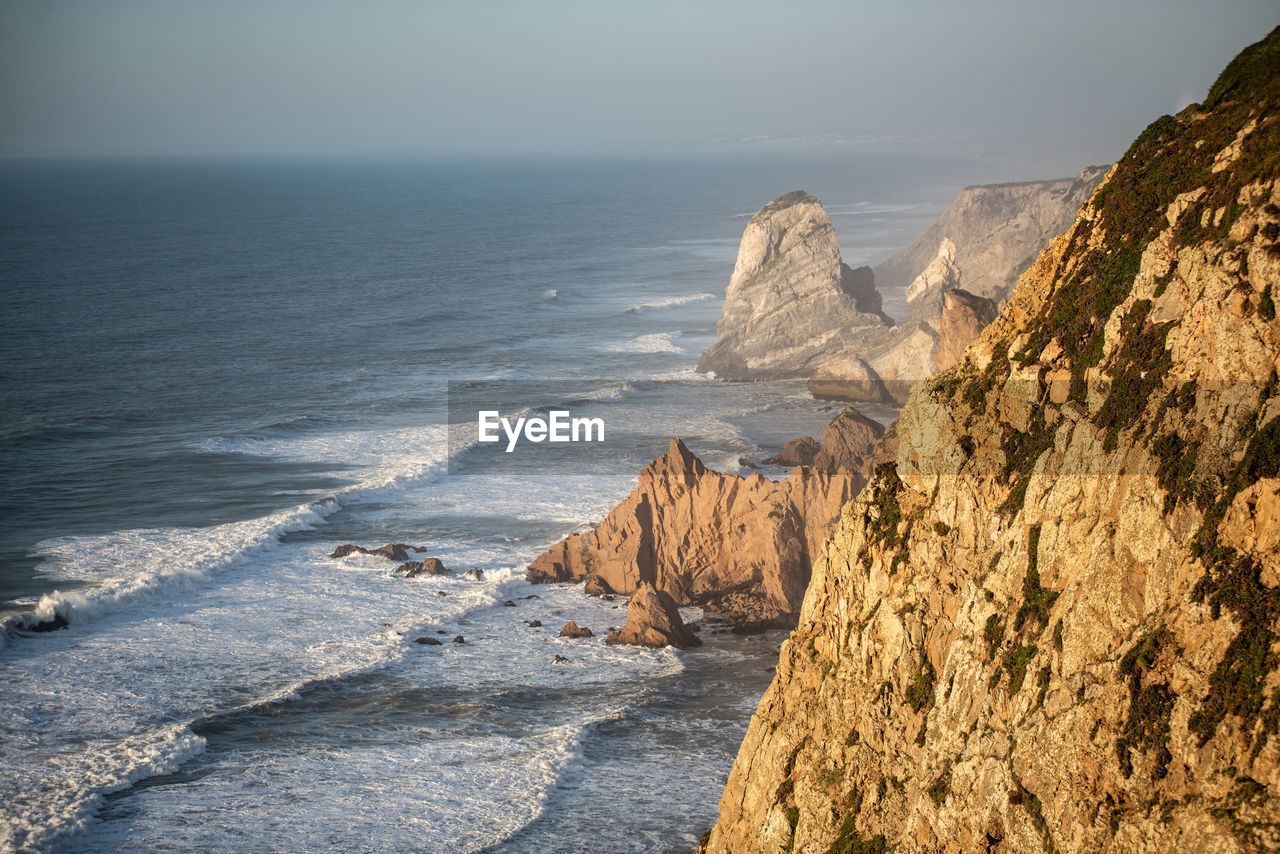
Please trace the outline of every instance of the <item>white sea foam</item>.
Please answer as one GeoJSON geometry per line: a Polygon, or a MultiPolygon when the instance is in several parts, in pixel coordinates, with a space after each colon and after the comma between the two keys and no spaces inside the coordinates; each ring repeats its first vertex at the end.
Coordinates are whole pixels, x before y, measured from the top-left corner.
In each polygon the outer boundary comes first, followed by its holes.
{"type": "Polygon", "coordinates": [[[541,295],[541,301],[555,301],[558,297],[558,289],[546,289],[541,295]]]}
{"type": "Polygon", "coordinates": [[[683,349],[674,343],[674,339],[679,338],[682,334],[678,331],[648,334],[626,341],[613,343],[607,346],[607,350],[615,352],[642,353],[683,353],[683,349]]]}
{"type": "Polygon", "coordinates": [[[695,293],[693,294],[681,295],[660,298],[632,305],[631,309],[636,310],[665,308],[717,298],[711,293],[695,293]]]}

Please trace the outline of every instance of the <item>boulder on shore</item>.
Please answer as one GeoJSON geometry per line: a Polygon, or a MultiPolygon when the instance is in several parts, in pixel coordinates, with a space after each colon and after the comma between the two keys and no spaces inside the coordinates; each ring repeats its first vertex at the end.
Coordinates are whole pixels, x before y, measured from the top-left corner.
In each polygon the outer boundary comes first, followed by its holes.
{"type": "Polygon", "coordinates": [[[628,606],[626,624],[619,630],[611,630],[606,638],[606,643],[637,645],[654,648],[670,646],[685,648],[701,645],[701,641],[683,622],[676,602],[667,594],[643,582],[633,595],[628,606]]]}

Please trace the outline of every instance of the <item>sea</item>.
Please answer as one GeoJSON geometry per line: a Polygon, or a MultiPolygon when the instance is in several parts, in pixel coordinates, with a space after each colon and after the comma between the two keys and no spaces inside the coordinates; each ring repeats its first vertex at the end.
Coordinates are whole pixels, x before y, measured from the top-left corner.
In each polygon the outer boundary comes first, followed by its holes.
{"type": "MultiPolygon", "coordinates": [[[[743,227],[760,205],[794,188],[817,194],[833,217],[846,263],[877,263],[915,239],[966,184],[1009,177],[996,163],[891,149],[800,152],[785,149],[716,155],[493,158],[134,158],[0,161],[0,743],[0,850],[222,852],[331,851],[513,852],[690,851],[715,819],[721,789],[785,634],[741,636],[706,625],[701,648],[652,650],[604,645],[605,630],[624,622],[626,601],[585,597],[580,586],[527,584],[524,567],[554,541],[595,524],[635,486],[637,472],[678,436],[712,468],[737,473],[798,435],[815,434],[834,413],[795,382],[727,384],[693,371],[699,354],[711,342],[743,227]],[[525,415],[565,407],[605,424],[609,452],[577,463],[569,446],[552,466],[466,465],[479,451],[468,426],[450,418],[449,391],[481,383],[525,415]],[[379,555],[326,556],[342,543],[408,543],[443,561],[452,574],[406,579],[379,555]],[[569,619],[596,632],[589,640],[557,637],[569,619]]],[[[902,294],[885,294],[886,312],[905,318],[902,294]]]]}

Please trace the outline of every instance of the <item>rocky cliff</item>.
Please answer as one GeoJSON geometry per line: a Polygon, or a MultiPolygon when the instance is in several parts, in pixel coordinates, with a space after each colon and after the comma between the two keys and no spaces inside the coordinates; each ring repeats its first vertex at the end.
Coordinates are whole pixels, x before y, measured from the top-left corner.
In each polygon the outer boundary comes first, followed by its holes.
{"type": "Polygon", "coordinates": [[[876,277],[868,267],[852,270],[841,261],[836,232],[818,200],[801,190],[778,197],[755,214],[745,229],[717,328],[717,342],[703,353],[697,368],[730,380],[804,377],[815,395],[846,400],[904,400],[911,385],[942,367],[950,367],[996,312],[996,303],[1047,240],[1065,228],[1103,173],[1095,168],[1075,180],[967,188],[950,211],[909,248],[882,267],[885,285],[906,287],[912,317],[896,327],[882,312],[876,277]],[[912,278],[897,282],[909,270],[912,278]]]}
{"type": "Polygon", "coordinates": [[[875,280],[882,293],[908,287],[907,297],[915,315],[916,303],[933,284],[951,278],[951,285],[998,302],[1006,298],[1017,282],[1049,241],[1068,228],[1107,171],[1104,167],[1089,167],[1073,179],[972,186],[962,190],[946,213],[908,247],[875,269],[875,280]]]}
{"type": "Polygon", "coordinates": [[[641,471],[636,489],[592,531],[568,537],[537,558],[528,568],[527,579],[536,582],[575,581],[591,578],[618,593],[630,594],[646,583],[680,603],[705,605],[743,628],[794,625],[809,578],[814,557],[835,526],[842,506],[866,483],[862,476],[797,468],[781,483],[756,474],[746,477],[711,472],[678,440],[672,439],[668,452],[641,471]]]}
{"type": "Polygon", "coordinates": [[[703,353],[697,370],[712,371],[724,379],[810,376],[817,363],[830,358],[831,353],[853,350],[866,332],[883,332],[893,323],[881,313],[881,303],[870,268],[851,269],[841,261],[837,235],[830,219],[818,200],[801,190],[777,198],[756,212],[745,229],[717,328],[718,342],[703,353]]]}
{"type": "Polygon", "coordinates": [[[761,700],[723,794],[719,820],[703,847],[716,852],[992,851],[1009,852],[1280,851],[1280,320],[1280,33],[1279,29],[1231,63],[1203,103],[1158,120],[1139,137],[1078,217],[1025,274],[1000,315],[957,366],[915,387],[898,421],[899,453],[849,506],[815,566],[796,629],[781,650],[776,678],[761,700]]]}

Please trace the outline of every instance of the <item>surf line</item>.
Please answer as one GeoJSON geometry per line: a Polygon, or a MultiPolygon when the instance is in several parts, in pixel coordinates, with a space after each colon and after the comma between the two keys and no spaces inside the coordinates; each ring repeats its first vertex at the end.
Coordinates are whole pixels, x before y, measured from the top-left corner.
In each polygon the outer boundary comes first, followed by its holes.
{"type": "Polygon", "coordinates": [[[506,434],[507,440],[506,452],[512,454],[521,437],[532,443],[547,441],[552,443],[603,442],[605,437],[605,426],[602,417],[589,418],[573,417],[568,410],[550,410],[547,418],[519,416],[514,424],[506,417],[500,417],[499,410],[479,410],[478,415],[478,443],[500,443],[499,427],[506,434]]]}

